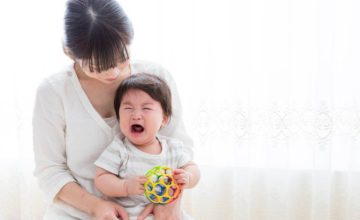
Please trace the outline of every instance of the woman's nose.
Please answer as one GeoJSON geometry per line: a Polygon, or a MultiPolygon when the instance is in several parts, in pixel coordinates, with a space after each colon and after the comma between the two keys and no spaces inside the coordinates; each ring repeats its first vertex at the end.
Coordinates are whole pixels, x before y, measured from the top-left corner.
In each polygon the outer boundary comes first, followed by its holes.
{"type": "Polygon", "coordinates": [[[104,72],[104,75],[109,76],[116,76],[120,74],[118,73],[120,73],[118,68],[117,67],[113,67],[115,68],[112,68],[104,72]]]}

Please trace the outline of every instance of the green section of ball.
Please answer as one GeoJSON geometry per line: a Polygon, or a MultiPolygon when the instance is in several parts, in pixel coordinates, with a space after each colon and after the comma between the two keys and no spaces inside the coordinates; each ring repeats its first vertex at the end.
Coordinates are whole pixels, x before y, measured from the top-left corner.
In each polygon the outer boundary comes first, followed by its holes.
{"type": "Polygon", "coordinates": [[[144,185],[145,190],[144,194],[152,203],[159,204],[165,204],[169,203],[175,199],[176,199],[180,192],[180,187],[176,184],[172,174],[172,168],[165,166],[155,166],[146,173],[147,180],[144,185]]]}

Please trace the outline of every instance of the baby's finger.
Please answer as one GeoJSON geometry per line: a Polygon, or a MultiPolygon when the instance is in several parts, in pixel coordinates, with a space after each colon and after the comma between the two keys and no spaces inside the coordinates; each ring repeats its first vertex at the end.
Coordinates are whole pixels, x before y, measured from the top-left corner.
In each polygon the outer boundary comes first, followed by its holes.
{"type": "Polygon", "coordinates": [[[184,171],[183,169],[175,169],[173,172],[174,175],[177,175],[185,172],[184,171]]]}
{"type": "Polygon", "coordinates": [[[141,184],[143,184],[147,181],[147,177],[143,176],[140,176],[139,179],[138,179],[141,184]]]}
{"type": "Polygon", "coordinates": [[[177,180],[177,184],[185,184],[186,182],[187,181],[183,178],[177,180]]]}
{"type": "Polygon", "coordinates": [[[144,190],[138,189],[136,194],[139,195],[140,195],[144,194],[144,190]]]}
{"type": "Polygon", "coordinates": [[[175,180],[176,179],[180,179],[185,178],[185,174],[176,174],[178,175],[174,175],[175,180]]]}

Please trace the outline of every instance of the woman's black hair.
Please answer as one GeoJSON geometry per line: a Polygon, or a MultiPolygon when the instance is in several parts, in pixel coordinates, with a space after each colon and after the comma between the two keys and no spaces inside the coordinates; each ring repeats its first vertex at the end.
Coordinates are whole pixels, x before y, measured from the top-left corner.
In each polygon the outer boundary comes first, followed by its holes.
{"type": "Polygon", "coordinates": [[[119,110],[122,100],[124,96],[128,91],[133,89],[137,90],[141,90],[148,94],[151,98],[159,102],[163,110],[163,114],[169,117],[172,115],[172,103],[171,92],[166,82],[157,76],[152,74],[144,73],[137,73],[139,74],[134,74],[127,78],[122,81],[118,88],[116,92],[114,103],[114,107],[116,114],[117,119],[119,119],[119,110]]]}
{"type": "Polygon", "coordinates": [[[65,15],[65,46],[68,47],[72,54],[77,58],[88,64],[91,72],[95,71],[100,72],[114,67],[119,63],[129,59],[129,54],[127,49],[127,45],[130,45],[134,35],[132,24],[123,10],[116,0],[68,0],[65,15]]]}

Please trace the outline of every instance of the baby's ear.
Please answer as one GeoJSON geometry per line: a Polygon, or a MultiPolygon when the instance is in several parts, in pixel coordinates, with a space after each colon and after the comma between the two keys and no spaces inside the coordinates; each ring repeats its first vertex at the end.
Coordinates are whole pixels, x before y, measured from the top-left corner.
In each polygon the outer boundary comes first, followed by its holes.
{"type": "Polygon", "coordinates": [[[162,127],[164,127],[168,124],[170,117],[165,115],[163,116],[162,127]]]}
{"type": "Polygon", "coordinates": [[[75,57],[68,47],[67,48],[64,44],[63,46],[63,50],[66,55],[71,59],[75,61],[75,57]]]}

